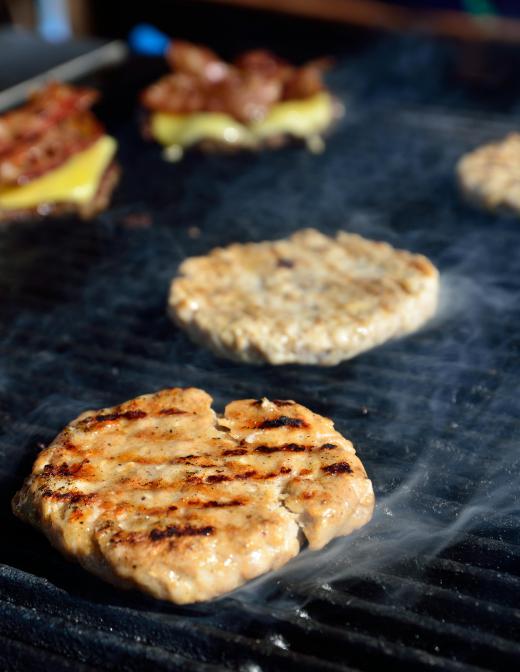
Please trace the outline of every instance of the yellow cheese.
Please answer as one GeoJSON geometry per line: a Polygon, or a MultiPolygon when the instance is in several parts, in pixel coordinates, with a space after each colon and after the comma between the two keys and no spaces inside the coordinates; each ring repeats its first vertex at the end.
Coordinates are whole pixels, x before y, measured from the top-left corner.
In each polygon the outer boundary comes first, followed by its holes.
{"type": "Polygon", "coordinates": [[[259,138],[264,139],[270,136],[286,133],[299,138],[307,138],[318,135],[326,129],[333,119],[333,107],[332,100],[329,94],[322,92],[310,98],[296,101],[285,101],[273,106],[265,118],[251,126],[253,133],[259,138]]]}
{"type": "Polygon", "coordinates": [[[165,113],[154,113],[151,117],[151,134],[158,142],[170,148],[185,148],[206,139],[214,140],[232,145],[245,146],[254,146],[267,137],[282,134],[288,134],[301,138],[310,138],[320,134],[333,120],[333,103],[330,95],[322,92],[308,99],[282,102],[274,105],[263,120],[246,126],[226,114],[206,112],[186,115],[176,115],[165,113]]]}
{"type": "Polygon", "coordinates": [[[219,113],[201,112],[188,115],[176,115],[164,113],[154,113],[151,118],[151,129],[152,135],[157,141],[166,146],[177,144],[182,147],[187,147],[206,139],[216,140],[231,144],[249,144],[254,140],[247,127],[225,114],[219,113]]]}
{"type": "Polygon", "coordinates": [[[32,208],[42,203],[57,203],[62,202],[84,204],[92,200],[97,192],[101,178],[113,158],[117,148],[117,142],[110,136],[103,136],[85,150],[73,156],[66,162],[54,170],[22,186],[8,187],[0,191],[0,209],[19,209],[32,208]]]}

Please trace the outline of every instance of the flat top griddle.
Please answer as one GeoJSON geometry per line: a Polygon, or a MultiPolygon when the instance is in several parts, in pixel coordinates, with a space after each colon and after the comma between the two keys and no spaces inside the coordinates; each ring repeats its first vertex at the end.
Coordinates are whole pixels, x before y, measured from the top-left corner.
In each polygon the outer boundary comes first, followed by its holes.
{"type": "MultiPolygon", "coordinates": [[[[313,156],[297,145],[272,153],[227,156],[191,154],[180,164],[163,163],[158,147],[142,142],[129,104],[142,81],[123,67],[105,104],[117,93],[119,104],[106,119],[120,142],[124,178],[111,208],[92,223],[63,219],[8,227],[0,232],[0,526],[0,669],[23,670],[52,666],[58,670],[124,669],[243,670],[514,670],[520,659],[518,647],[520,578],[518,423],[520,225],[514,219],[477,212],[460,202],[452,172],[460,154],[515,127],[514,115],[478,112],[478,106],[430,96],[395,86],[395,96],[368,94],[363,81],[385,66],[397,41],[360,56],[341,63],[331,78],[336,91],[347,96],[347,110],[322,155],[313,156]],[[373,523],[351,537],[336,541],[320,554],[305,553],[285,569],[217,602],[181,608],[108,586],[61,557],[37,532],[13,519],[9,503],[40,448],[81,411],[113,404],[165,386],[200,386],[214,395],[217,408],[238,397],[292,398],[334,419],[338,429],[353,440],[375,486],[378,508],[373,523]],[[426,329],[332,368],[247,366],[222,360],[195,345],[169,321],[164,310],[169,282],[183,258],[232,242],[279,238],[308,225],[330,233],[342,228],[428,255],[442,271],[442,303],[437,317],[426,329]]],[[[443,62],[430,43],[425,43],[427,68],[443,62]]],[[[399,47],[411,59],[417,58],[417,43],[404,40],[399,47]]]]}

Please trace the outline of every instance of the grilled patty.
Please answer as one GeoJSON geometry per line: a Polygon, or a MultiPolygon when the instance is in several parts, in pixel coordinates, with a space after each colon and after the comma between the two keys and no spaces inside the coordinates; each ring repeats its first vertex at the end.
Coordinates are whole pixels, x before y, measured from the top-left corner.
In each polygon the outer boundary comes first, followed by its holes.
{"type": "Polygon", "coordinates": [[[500,141],[484,145],[465,155],[460,159],[457,165],[457,175],[460,187],[463,193],[470,202],[478,206],[491,211],[502,210],[520,214],[520,133],[511,133],[500,141]]]}
{"type": "Polygon", "coordinates": [[[55,546],[104,579],[122,586],[137,587],[157,597],[181,603],[206,600],[222,594],[267,571],[282,566],[299,551],[304,536],[311,549],[319,549],[335,536],[349,534],[370,520],[375,502],[372,487],[351,443],[335,430],[331,421],[292,401],[247,399],[230,403],[220,418],[211,408],[211,397],[202,390],[174,388],[143,396],[115,407],[85,413],[68,425],[49,447],[40,453],[27,480],[12,502],[15,514],[40,528],[55,546]]]}
{"type": "Polygon", "coordinates": [[[172,281],[169,300],[169,311],[172,318],[198,342],[229,358],[258,363],[266,361],[273,364],[296,363],[335,365],[389,339],[415,330],[435,312],[438,292],[438,272],[424,256],[395,249],[385,243],[367,240],[357,235],[339,232],[334,239],[312,229],[297,231],[288,239],[271,242],[237,244],[211,251],[207,256],[188,259],[180,266],[179,276],[172,281]]]}

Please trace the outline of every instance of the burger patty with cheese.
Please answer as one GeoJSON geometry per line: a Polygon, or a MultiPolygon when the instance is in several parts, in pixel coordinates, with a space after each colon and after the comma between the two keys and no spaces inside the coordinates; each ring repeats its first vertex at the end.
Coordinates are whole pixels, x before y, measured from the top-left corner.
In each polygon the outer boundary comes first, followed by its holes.
{"type": "Polygon", "coordinates": [[[295,138],[305,141],[311,150],[318,151],[323,147],[322,135],[341,112],[341,107],[326,89],[322,81],[323,73],[328,65],[326,60],[312,61],[298,68],[264,50],[248,51],[231,63],[224,62],[209,48],[175,40],[168,49],[166,56],[172,72],[147,88],[140,99],[147,112],[145,134],[166,147],[165,157],[171,160],[180,159],[187,148],[197,145],[209,150],[251,149],[279,146],[289,138],[295,138]]]}
{"type": "Polygon", "coordinates": [[[51,83],[32,95],[25,105],[0,117],[0,222],[44,216],[54,214],[76,213],[85,218],[92,217],[107,206],[119,177],[119,168],[114,160],[117,148],[116,140],[105,133],[103,127],[90,110],[98,96],[97,91],[58,83],[51,83]]]}

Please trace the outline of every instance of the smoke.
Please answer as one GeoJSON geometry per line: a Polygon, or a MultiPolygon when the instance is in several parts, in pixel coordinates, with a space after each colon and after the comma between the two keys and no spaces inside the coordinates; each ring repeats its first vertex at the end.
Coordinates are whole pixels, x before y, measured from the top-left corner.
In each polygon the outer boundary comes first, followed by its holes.
{"type": "MultiPolygon", "coordinates": [[[[508,326],[517,301],[516,293],[494,269],[499,258],[505,267],[514,267],[516,251],[508,251],[507,238],[480,231],[445,246],[435,260],[442,273],[439,313],[423,330],[330,369],[306,367],[253,368],[221,361],[190,343],[162,314],[173,262],[157,254],[152,268],[146,252],[139,251],[131,239],[127,263],[120,275],[122,285],[107,298],[105,277],[113,274],[113,261],[102,259],[79,299],[83,314],[77,324],[70,321],[68,303],[39,318],[39,332],[27,336],[30,321],[25,316],[14,321],[3,347],[16,349],[16,356],[2,367],[0,383],[3,394],[12,389],[32,403],[34,383],[41,391],[41,402],[5,433],[1,443],[10,494],[36,454],[38,441],[48,442],[61,427],[85,409],[106,406],[164,386],[199,385],[214,395],[220,408],[232,398],[269,396],[293,398],[333,418],[338,430],[352,439],[374,485],[377,503],[372,523],[349,537],[336,540],[319,552],[304,551],[283,569],[253,581],[224,600],[255,612],[256,605],[270,603],[274,611],[302,608],[315,590],[328,590],[338,582],[358,582],[368,575],[390,571],[415,557],[425,563],[464,539],[488,538],[520,512],[514,477],[518,469],[518,447],[512,439],[516,378],[506,369],[509,343],[515,336],[508,326]],[[147,315],[161,316],[143,332],[141,325],[147,315]],[[23,359],[22,336],[31,359],[23,359]],[[26,452],[12,450],[22,440],[26,452]],[[21,363],[25,368],[22,381],[18,378],[21,363]]],[[[399,237],[386,227],[382,217],[361,209],[352,217],[350,229],[414,249],[420,248],[417,233],[399,237]]],[[[175,258],[184,258],[188,249],[201,244],[183,233],[168,250],[175,258]]],[[[411,601],[405,586],[398,584],[384,599],[411,601]]],[[[165,232],[156,234],[156,251],[165,232]]]]}
{"type": "Polygon", "coordinates": [[[491,232],[468,235],[445,249],[438,262],[442,273],[441,297],[437,315],[421,332],[373,351],[324,374],[327,384],[315,391],[314,404],[307,398],[310,408],[335,406],[336,393],[344,395],[354,410],[348,410],[337,401],[338,414],[330,413],[340,431],[352,439],[373,483],[378,503],[371,523],[351,536],[335,540],[320,552],[304,551],[274,576],[261,577],[233,594],[232,599],[255,612],[255,606],[269,600],[275,612],[305,614],[305,602],[346,582],[351,587],[382,572],[398,578],[380,601],[408,607],[423,596],[415,589],[410,592],[402,567],[412,562],[416,572],[439,557],[459,557],[463,564],[472,554],[477,557],[482,546],[514,530],[520,511],[517,485],[520,474],[519,446],[515,439],[516,415],[514,411],[517,379],[508,369],[507,354],[515,335],[510,326],[518,300],[517,291],[493,271],[498,258],[504,265],[514,267],[518,259],[513,249],[509,258],[505,251],[507,236],[496,238],[491,232]]]}

